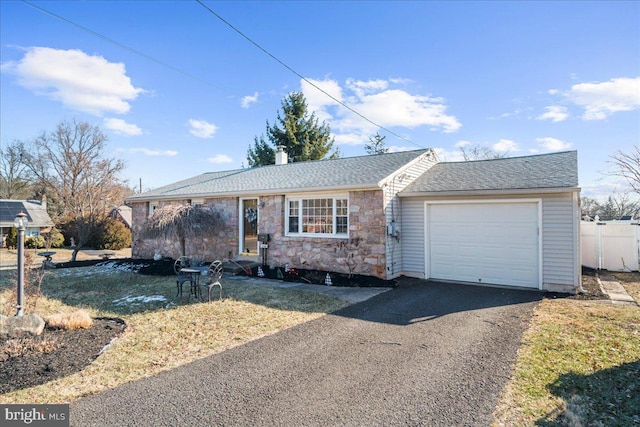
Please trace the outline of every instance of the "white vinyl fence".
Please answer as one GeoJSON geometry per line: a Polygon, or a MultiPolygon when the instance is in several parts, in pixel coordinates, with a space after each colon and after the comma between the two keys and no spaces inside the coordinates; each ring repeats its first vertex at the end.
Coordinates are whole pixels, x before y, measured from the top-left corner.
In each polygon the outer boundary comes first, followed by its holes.
{"type": "Polygon", "coordinates": [[[590,268],[614,271],[639,271],[639,252],[640,226],[634,223],[613,221],[601,222],[583,222],[581,224],[581,245],[582,265],[590,268]]]}

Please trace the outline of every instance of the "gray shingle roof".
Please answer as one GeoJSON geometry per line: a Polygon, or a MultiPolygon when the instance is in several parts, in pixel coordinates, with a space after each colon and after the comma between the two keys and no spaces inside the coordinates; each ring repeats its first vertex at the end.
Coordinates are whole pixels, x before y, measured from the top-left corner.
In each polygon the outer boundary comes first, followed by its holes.
{"type": "Polygon", "coordinates": [[[5,227],[9,227],[13,226],[16,213],[23,212],[27,214],[28,223],[28,227],[50,227],[54,225],[46,210],[46,207],[37,201],[25,200],[18,200],[4,199],[0,201],[0,226],[5,227]]]}
{"type": "Polygon", "coordinates": [[[569,151],[557,153],[479,161],[455,162],[442,162],[435,165],[402,191],[401,195],[406,195],[418,193],[430,193],[464,191],[533,189],[544,189],[574,187],[578,187],[577,156],[577,151],[569,151]]]}
{"type": "Polygon", "coordinates": [[[160,199],[252,194],[269,194],[302,191],[312,191],[357,188],[372,188],[377,186],[379,182],[400,169],[426,152],[428,150],[417,150],[393,153],[285,164],[207,173],[139,194],[128,197],[126,201],[136,201],[160,199]]]}

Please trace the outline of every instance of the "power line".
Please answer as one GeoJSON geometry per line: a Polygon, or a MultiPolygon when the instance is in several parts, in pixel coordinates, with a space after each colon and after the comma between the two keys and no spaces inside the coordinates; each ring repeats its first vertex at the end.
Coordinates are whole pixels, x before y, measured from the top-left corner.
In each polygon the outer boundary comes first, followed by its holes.
{"type": "Polygon", "coordinates": [[[101,34],[88,28],[67,19],[63,17],[31,3],[25,0],[21,0],[27,5],[45,14],[55,18],[65,23],[88,33],[92,35],[117,46],[166,68],[221,91],[234,96],[238,97],[240,96],[224,88],[196,76],[176,67],[166,63],[151,56],[122,43],[101,34]]]}
{"type": "Polygon", "coordinates": [[[217,18],[236,32],[260,50],[280,64],[295,75],[325,95],[361,118],[380,129],[382,129],[400,139],[421,148],[425,148],[414,142],[378,124],[336,98],[296,71],[291,67],[275,56],[237,28],[209,7],[201,0],[196,0],[199,4],[207,10],[217,18]]]}

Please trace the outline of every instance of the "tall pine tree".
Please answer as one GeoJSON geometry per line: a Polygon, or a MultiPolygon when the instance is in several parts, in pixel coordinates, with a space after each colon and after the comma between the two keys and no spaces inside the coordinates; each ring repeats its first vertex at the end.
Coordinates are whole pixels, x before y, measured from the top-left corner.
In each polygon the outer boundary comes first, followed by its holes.
{"type": "Polygon", "coordinates": [[[272,127],[267,120],[266,129],[266,135],[270,144],[265,141],[264,135],[255,138],[253,147],[249,148],[247,154],[248,163],[250,167],[264,166],[275,163],[275,153],[278,146],[283,146],[285,151],[288,155],[290,162],[297,162],[339,157],[339,150],[333,150],[334,139],[331,135],[329,126],[324,122],[320,124],[314,113],[309,114],[305,96],[300,92],[291,92],[282,102],[282,112],[277,113],[276,122],[272,127]]]}

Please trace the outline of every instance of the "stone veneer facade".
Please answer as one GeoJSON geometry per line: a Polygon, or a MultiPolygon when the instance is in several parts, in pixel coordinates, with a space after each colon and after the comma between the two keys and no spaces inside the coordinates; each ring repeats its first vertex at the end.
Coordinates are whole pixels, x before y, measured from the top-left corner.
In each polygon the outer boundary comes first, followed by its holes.
{"type": "MultiPolygon", "coordinates": [[[[270,233],[270,239],[266,262],[270,265],[288,265],[293,268],[310,269],[359,274],[385,278],[386,258],[386,243],[384,203],[383,190],[349,191],[349,238],[298,236],[285,236],[285,195],[280,195],[259,197],[258,228],[259,233],[270,233]]],[[[207,260],[236,258],[239,246],[239,198],[224,198],[205,199],[205,204],[213,207],[220,211],[227,225],[214,236],[186,239],[187,255],[207,260]]],[[[151,239],[144,240],[139,238],[141,226],[147,217],[148,203],[133,203],[133,234],[132,253],[135,258],[151,258],[155,253],[174,258],[181,256],[179,243],[173,240],[151,239]]]]}
{"type": "MultiPolygon", "coordinates": [[[[237,198],[218,198],[205,200],[205,204],[220,212],[225,224],[224,228],[211,235],[186,239],[186,255],[191,257],[209,261],[220,259],[234,258],[238,248],[238,219],[239,211],[237,198]]],[[[137,258],[150,259],[156,254],[177,259],[181,254],[180,244],[177,238],[161,239],[140,239],[140,231],[147,217],[149,208],[148,203],[142,202],[140,203],[132,203],[132,257],[137,258]]],[[[172,203],[186,203],[185,199],[180,201],[161,202],[158,207],[172,203]]]]}

